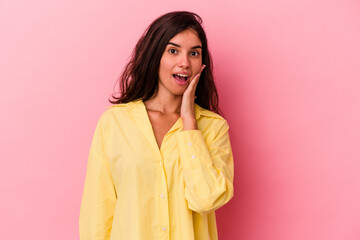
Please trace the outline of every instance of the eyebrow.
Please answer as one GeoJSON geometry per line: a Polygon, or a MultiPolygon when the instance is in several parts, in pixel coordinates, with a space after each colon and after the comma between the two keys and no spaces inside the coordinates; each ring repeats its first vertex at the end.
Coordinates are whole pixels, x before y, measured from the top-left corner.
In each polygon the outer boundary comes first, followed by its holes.
{"type": "MultiPolygon", "coordinates": [[[[177,47],[182,47],[179,45],[171,42],[167,43],[173,45],[177,47]]],[[[199,45],[193,47],[190,49],[194,49],[198,48],[202,49],[203,48],[199,45]]]]}

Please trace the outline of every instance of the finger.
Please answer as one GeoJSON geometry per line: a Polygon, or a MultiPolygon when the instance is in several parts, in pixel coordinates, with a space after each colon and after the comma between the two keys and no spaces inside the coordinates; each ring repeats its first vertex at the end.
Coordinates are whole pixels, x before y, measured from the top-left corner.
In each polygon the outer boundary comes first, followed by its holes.
{"type": "Polygon", "coordinates": [[[201,69],[200,70],[191,80],[188,87],[189,91],[189,93],[193,95],[194,97],[198,81],[199,81],[201,73],[206,66],[207,65],[202,65],[201,69]]]}
{"type": "Polygon", "coordinates": [[[189,85],[190,89],[193,90],[195,89],[200,78],[200,74],[198,74],[200,73],[196,74],[192,80],[189,85]]]}
{"type": "Polygon", "coordinates": [[[195,90],[200,79],[201,74],[203,70],[206,66],[207,65],[202,65],[202,66],[199,72],[195,77],[197,77],[197,78],[193,80],[196,80],[194,84],[194,86],[195,90]]]}
{"type": "Polygon", "coordinates": [[[203,70],[206,66],[207,65],[202,65],[202,66],[199,72],[194,76],[193,80],[196,80],[194,79],[199,80],[201,75],[201,74],[203,70]]]}
{"type": "Polygon", "coordinates": [[[202,65],[202,67],[201,67],[199,72],[196,74],[194,76],[191,80],[190,82],[194,80],[195,78],[196,77],[201,74],[201,73],[206,66],[207,65],[202,65]]]}

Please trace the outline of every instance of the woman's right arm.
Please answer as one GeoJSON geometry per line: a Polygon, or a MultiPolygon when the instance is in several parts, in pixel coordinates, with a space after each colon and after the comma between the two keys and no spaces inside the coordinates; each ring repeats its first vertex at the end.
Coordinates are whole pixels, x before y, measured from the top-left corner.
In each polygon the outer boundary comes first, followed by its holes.
{"type": "Polygon", "coordinates": [[[103,117],[101,117],[96,127],[89,152],[86,176],[81,204],[79,220],[79,226],[80,240],[100,240],[110,239],[110,235],[112,226],[113,218],[117,196],[116,195],[115,188],[113,183],[109,165],[109,161],[106,152],[106,128],[103,117]]]}

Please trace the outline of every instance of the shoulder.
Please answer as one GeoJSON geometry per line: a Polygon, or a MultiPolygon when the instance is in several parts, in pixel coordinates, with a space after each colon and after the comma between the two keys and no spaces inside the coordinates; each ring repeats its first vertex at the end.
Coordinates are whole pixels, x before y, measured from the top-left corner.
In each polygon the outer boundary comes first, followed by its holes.
{"type": "Polygon", "coordinates": [[[134,101],[131,102],[116,104],[104,107],[106,108],[101,115],[99,121],[105,124],[109,123],[110,121],[119,120],[120,118],[124,120],[128,114],[130,110],[134,107],[136,102],[134,101]]]}
{"type": "Polygon", "coordinates": [[[219,121],[226,121],[222,116],[214,112],[207,109],[203,108],[197,104],[195,104],[195,109],[196,117],[201,119],[202,118],[207,118],[208,120],[219,121]]]}
{"type": "Polygon", "coordinates": [[[226,128],[228,129],[229,127],[226,119],[219,114],[218,114],[207,109],[203,108],[197,104],[195,104],[195,109],[196,117],[198,121],[202,127],[207,128],[209,127],[213,129],[213,130],[221,128],[226,128]]]}

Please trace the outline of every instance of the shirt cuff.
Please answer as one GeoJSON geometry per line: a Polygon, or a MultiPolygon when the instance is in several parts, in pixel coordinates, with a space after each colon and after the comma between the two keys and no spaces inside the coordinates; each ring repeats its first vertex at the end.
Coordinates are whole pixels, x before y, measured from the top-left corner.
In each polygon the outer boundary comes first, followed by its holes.
{"type": "Polygon", "coordinates": [[[180,156],[180,160],[182,168],[185,169],[191,168],[203,164],[212,164],[212,160],[207,146],[205,142],[204,138],[200,130],[184,130],[175,133],[175,136],[180,156]]]}

